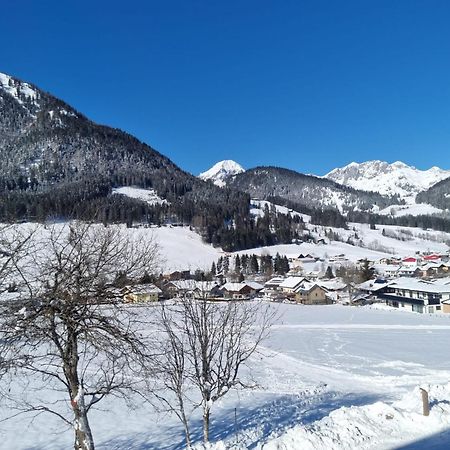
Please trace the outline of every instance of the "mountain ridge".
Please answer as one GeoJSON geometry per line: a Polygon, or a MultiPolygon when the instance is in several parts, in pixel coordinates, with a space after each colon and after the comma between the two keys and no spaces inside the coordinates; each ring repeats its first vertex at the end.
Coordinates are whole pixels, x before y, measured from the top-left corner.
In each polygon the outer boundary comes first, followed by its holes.
{"type": "Polygon", "coordinates": [[[434,166],[426,170],[421,170],[400,161],[389,163],[385,161],[377,160],[371,160],[360,163],[353,162],[345,166],[333,169],[323,177],[332,180],[341,184],[362,190],[380,193],[384,195],[397,195],[408,203],[414,203],[417,194],[428,189],[435,184],[444,179],[450,177],[450,171],[434,166]]]}

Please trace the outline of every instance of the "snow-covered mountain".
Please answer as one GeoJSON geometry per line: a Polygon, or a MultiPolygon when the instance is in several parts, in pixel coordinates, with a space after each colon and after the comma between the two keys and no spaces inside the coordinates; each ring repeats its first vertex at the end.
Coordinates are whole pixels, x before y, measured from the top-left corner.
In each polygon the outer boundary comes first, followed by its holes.
{"type": "Polygon", "coordinates": [[[200,174],[199,178],[203,180],[210,180],[218,186],[224,186],[228,178],[234,175],[245,172],[245,169],[241,165],[236,162],[232,160],[225,160],[218,162],[214,165],[208,170],[200,174]]]}
{"type": "Polygon", "coordinates": [[[399,161],[390,164],[384,161],[375,160],[361,163],[357,163],[353,162],[344,167],[335,169],[328,173],[325,177],[341,184],[361,190],[376,192],[385,195],[396,195],[410,203],[414,203],[415,196],[420,192],[426,190],[443,179],[450,177],[450,170],[444,170],[437,167],[433,167],[427,170],[421,170],[399,161]]]}

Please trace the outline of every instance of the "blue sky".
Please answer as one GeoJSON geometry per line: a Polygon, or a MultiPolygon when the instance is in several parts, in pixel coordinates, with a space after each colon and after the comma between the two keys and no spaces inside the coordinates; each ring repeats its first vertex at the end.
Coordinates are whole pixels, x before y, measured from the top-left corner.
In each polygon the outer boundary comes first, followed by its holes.
{"type": "Polygon", "coordinates": [[[0,70],[32,82],[66,101],[95,121],[123,129],[151,145],[186,170],[196,174],[221,159],[235,159],[247,168],[259,165],[277,165],[308,173],[323,174],[337,166],[368,159],[401,160],[421,168],[437,165],[450,169],[450,2],[427,0],[265,1],[194,1],[66,1],[26,0],[19,2],[0,0],[0,70]]]}

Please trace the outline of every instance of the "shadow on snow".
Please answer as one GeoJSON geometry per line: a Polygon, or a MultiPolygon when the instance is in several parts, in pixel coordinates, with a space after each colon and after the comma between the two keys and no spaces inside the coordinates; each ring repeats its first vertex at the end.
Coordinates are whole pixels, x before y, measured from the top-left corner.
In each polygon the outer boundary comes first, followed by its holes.
{"type": "MultiPolygon", "coordinates": [[[[344,394],[337,392],[322,392],[318,394],[313,392],[294,395],[281,395],[274,398],[272,393],[269,400],[263,401],[259,400],[251,407],[224,408],[217,406],[213,408],[210,432],[210,442],[225,440],[230,444],[238,444],[249,449],[255,448],[257,444],[265,441],[269,436],[281,434],[285,429],[298,425],[306,425],[321,419],[340,407],[359,406],[373,403],[381,399],[377,396],[371,395],[344,394]]],[[[118,450],[126,448],[136,450],[181,450],[185,448],[185,441],[181,426],[167,427],[159,436],[163,434],[164,438],[156,440],[150,433],[140,433],[133,436],[121,436],[99,443],[98,449],[118,450]]],[[[194,444],[202,441],[202,421],[198,419],[191,422],[191,437],[194,444]]]]}

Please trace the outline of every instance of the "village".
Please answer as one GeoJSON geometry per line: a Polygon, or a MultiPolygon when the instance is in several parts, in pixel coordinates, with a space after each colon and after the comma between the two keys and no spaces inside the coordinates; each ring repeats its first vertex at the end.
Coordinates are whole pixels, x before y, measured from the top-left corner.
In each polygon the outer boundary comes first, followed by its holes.
{"type": "Polygon", "coordinates": [[[209,272],[199,271],[175,271],[161,275],[150,283],[124,286],[121,291],[124,302],[138,304],[179,298],[206,299],[213,301],[246,301],[257,298],[269,301],[308,305],[327,305],[337,303],[352,306],[360,306],[377,303],[411,312],[432,314],[450,313],[450,258],[448,254],[419,254],[402,258],[397,257],[383,258],[374,262],[364,258],[352,264],[343,254],[332,256],[325,260],[312,254],[279,255],[275,257],[251,255],[224,256],[213,264],[209,272]],[[322,270],[311,270],[320,263],[322,270]]]}

